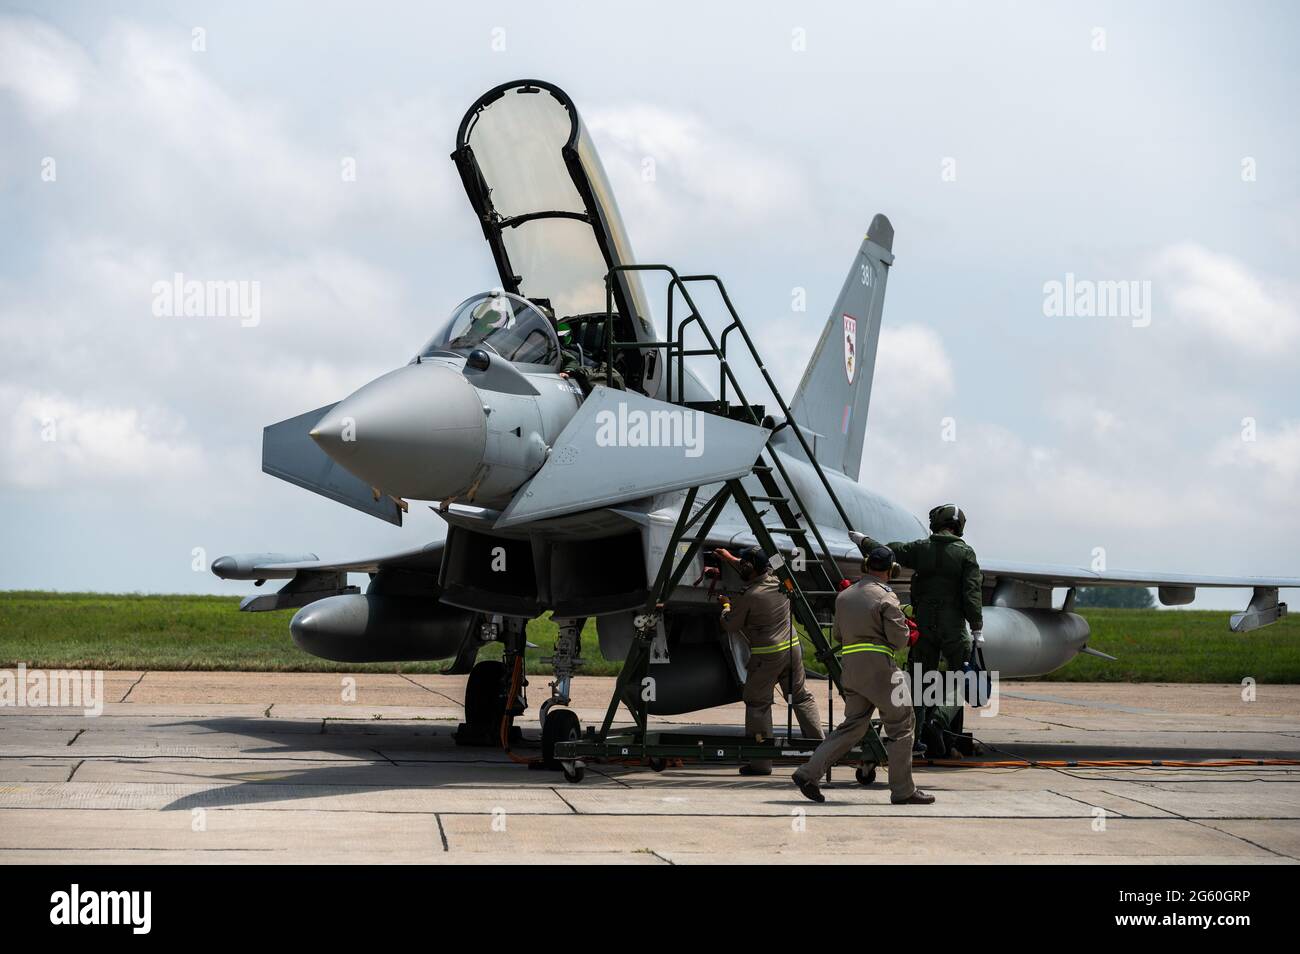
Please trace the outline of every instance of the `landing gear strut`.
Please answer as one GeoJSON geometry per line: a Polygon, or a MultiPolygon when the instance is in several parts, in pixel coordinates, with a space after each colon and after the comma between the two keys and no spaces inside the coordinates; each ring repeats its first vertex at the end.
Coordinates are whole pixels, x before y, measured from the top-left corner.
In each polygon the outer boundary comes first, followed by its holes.
{"type": "Polygon", "coordinates": [[[576,670],[587,662],[580,658],[582,629],[586,622],[584,618],[555,619],[559,630],[553,655],[540,661],[552,664],[555,679],[550,683],[551,695],[540,707],[539,719],[544,729],[551,709],[555,706],[567,706],[571,700],[570,696],[571,680],[576,670]]]}

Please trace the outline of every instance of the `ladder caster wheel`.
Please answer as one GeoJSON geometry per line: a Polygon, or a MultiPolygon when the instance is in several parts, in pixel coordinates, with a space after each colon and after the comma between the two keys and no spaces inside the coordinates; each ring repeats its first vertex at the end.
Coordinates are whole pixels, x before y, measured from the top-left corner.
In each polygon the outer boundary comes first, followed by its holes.
{"type": "Polygon", "coordinates": [[[856,779],[859,784],[866,786],[873,784],[876,779],[876,765],[867,765],[859,766],[856,771],[856,779]]]}
{"type": "Polygon", "coordinates": [[[647,760],[648,767],[656,773],[663,772],[667,766],[667,761],[665,758],[657,757],[652,757],[647,760]]]}
{"type": "Polygon", "coordinates": [[[585,767],[581,763],[573,762],[564,762],[561,766],[565,780],[570,783],[575,784],[581,783],[585,776],[585,767]]]}

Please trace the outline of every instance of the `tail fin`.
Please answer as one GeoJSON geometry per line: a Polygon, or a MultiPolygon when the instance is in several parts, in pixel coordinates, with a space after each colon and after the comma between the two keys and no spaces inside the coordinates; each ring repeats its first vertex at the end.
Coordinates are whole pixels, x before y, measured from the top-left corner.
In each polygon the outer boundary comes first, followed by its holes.
{"type": "Polygon", "coordinates": [[[878,213],[873,219],[790,406],[793,418],[806,432],[819,464],[856,479],[859,473],[881,321],[888,267],[892,264],[893,227],[886,216],[878,213]]]}

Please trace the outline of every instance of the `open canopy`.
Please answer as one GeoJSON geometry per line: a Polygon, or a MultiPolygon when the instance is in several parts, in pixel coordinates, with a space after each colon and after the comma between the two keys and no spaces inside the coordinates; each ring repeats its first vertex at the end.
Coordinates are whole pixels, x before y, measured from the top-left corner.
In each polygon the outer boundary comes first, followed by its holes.
{"type": "MultiPolygon", "coordinates": [[[[458,132],[458,148],[452,155],[492,250],[504,289],[526,297],[549,300],[557,318],[606,312],[605,276],[611,266],[634,263],[630,245],[603,169],[589,135],[569,97],[555,85],[535,80],[520,80],[500,86],[483,95],[465,115],[458,132]]],[[[652,340],[654,336],[638,277],[623,273],[614,290],[614,306],[619,315],[622,340],[652,340]]]]}

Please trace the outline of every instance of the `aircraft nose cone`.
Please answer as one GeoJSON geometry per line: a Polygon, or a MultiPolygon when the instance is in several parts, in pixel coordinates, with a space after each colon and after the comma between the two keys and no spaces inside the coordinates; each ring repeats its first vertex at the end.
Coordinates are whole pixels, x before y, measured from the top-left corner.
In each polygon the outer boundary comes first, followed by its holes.
{"type": "Polygon", "coordinates": [[[323,451],[350,472],[387,494],[415,499],[438,500],[466,493],[482,461],[486,440],[486,424],[482,404],[475,390],[458,371],[440,364],[422,363],[404,366],[369,383],[333,407],[308,433],[323,451]]]}

